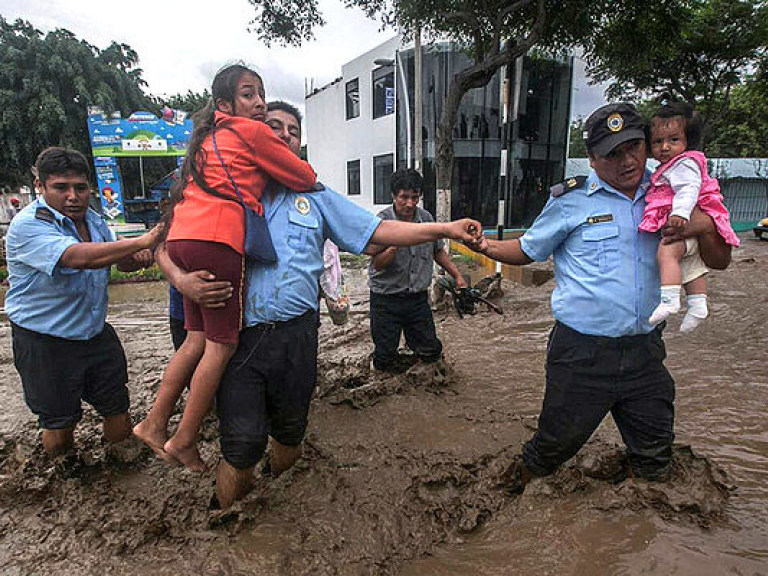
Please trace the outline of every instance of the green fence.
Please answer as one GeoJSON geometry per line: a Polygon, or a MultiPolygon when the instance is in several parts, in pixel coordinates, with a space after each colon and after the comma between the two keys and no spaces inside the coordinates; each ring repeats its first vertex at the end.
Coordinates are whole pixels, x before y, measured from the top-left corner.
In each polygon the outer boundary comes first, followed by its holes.
{"type": "Polygon", "coordinates": [[[724,202],[730,213],[733,227],[738,232],[752,229],[762,218],[768,217],[768,179],[756,178],[738,178],[720,179],[721,190],[724,198],[724,202]]]}

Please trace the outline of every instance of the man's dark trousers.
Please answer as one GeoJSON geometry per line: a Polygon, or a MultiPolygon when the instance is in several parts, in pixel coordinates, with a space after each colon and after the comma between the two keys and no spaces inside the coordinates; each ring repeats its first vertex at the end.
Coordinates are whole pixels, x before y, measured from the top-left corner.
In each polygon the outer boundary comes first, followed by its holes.
{"type": "Polygon", "coordinates": [[[427,291],[413,293],[405,292],[394,294],[379,294],[370,292],[370,316],[371,332],[374,343],[373,364],[376,369],[385,370],[392,368],[397,359],[397,354],[401,333],[404,333],[407,346],[421,358],[428,361],[439,359],[442,353],[442,344],[436,335],[435,327],[427,291]]]}
{"type": "Polygon", "coordinates": [[[526,467],[537,476],[546,475],[577,453],[610,410],[628,450],[632,469],[636,475],[649,479],[663,479],[669,473],[674,435],[674,381],[663,364],[666,354],[660,327],[648,334],[615,338],[584,335],[557,321],[549,337],[545,396],[536,434],[524,447],[523,456],[526,467]]]}

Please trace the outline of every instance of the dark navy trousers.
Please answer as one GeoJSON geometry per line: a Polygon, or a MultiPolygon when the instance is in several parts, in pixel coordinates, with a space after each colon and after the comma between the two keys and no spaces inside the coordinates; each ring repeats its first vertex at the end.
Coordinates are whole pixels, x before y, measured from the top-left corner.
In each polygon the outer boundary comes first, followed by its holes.
{"type": "Polygon", "coordinates": [[[374,345],[373,361],[375,369],[386,370],[396,361],[401,334],[404,334],[407,346],[421,358],[428,361],[440,358],[442,351],[442,344],[437,336],[427,292],[390,294],[384,295],[370,292],[370,318],[371,334],[374,345]]]}
{"type": "Polygon", "coordinates": [[[660,327],[648,334],[615,338],[584,335],[557,321],[549,337],[546,371],[546,390],[536,435],[524,446],[523,457],[525,464],[535,476],[549,475],[558,466],[575,455],[596,429],[606,415],[610,412],[628,449],[630,464],[635,475],[649,479],[663,479],[669,473],[674,435],[674,406],[675,390],[673,378],[663,364],[666,354],[660,327]]]}

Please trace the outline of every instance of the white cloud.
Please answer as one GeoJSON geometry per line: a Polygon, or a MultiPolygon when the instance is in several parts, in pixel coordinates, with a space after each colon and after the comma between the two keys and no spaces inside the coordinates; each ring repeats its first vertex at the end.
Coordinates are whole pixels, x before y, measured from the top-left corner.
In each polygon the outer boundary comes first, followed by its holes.
{"type": "Polygon", "coordinates": [[[113,41],[127,44],[138,53],[149,92],[156,95],[169,95],[208,88],[217,70],[228,63],[241,60],[253,66],[263,74],[270,98],[280,98],[303,104],[304,78],[314,78],[316,84],[326,83],[340,74],[342,64],[391,37],[392,32],[380,32],[378,23],[367,19],[360,10],[344,8],[339,0],[321,0],[321,9],[328,24],[316,32],[316,39],[297,48],[288,48],[277,45],[268,48],[247,28],[255,13],[248,0],[219,0],[205,4],[183,0],[134,0],[118,10],[111,9],[103,0],[3,0],[0,12],[7,20],[24,19],[44,32],[63,27],[81,39],[103,49],[113,41]]]}
{"type": "MultiPolygon", "coordinates": [[[[133,0],[116,10],[103,0],[2,0],[0,12],[7,20],[24,19],[45,32],[58,28],[68,29],[79,38],[103,49],[113,41],[127,44],[138,53],[149,92],[157,96],[199,91],[208,88],[217,70],[228,63],[241,60],[257,69],[264,77],[268,99],[285,99],[303,108],[305,82],[313,81],[315,86],[321,86],[340,76],[342,65],[393,36],[393,30],[382,31],[378,22],[367,19],[360,10],[345,8],[340,0],[320,0],[320,7],[327,24],[316,31],[316,39],[297,48],[274,45],[268,48],[247,30],[255,12],[247,0],[219,0],[204,4],[187,0],[133,0]]],[[[584,116],[604,102],[603,87],[588,85],[584,79],[584,62],[576,58],[572,113],[573,117],[584,116]]]]}

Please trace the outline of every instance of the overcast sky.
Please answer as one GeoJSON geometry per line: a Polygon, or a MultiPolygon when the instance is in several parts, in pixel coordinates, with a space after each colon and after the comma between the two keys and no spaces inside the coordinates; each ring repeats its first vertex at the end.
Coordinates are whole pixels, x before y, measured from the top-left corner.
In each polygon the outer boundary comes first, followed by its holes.
{"type": "MultiPolygon", "coordinates": [[[[255,12],[247,0],[219,0],[203,3],[192,0],[136,0],[116,3],[110,0],[0,0],[0,14],[8,20],[23,18],[44,32],[57,28],[66,28],[78,37],[102,49],[114,41],[127,44],[137,52],[149,93],[158,96],[185,93],[189,90],[197,92],[209,87],[215,72],[227,63],[241,59],[263,73],[268,99],[285,99],[303,107],[306,82],[313,81],[316,88],[340,76],[342,65],[393,36],[393,30],[381,31],[379,24],[366,18],[360,10],[344,8],[341,0],[320,0],[320,6],[327,25],[316,31],[316,39],[299,48],[267,47],[247,28],[255,12]]],[[[603,88],[586,85],[582,64],[577,60],[574,85],[573,117],[584,116],[603,102],[603,88]]]]}

